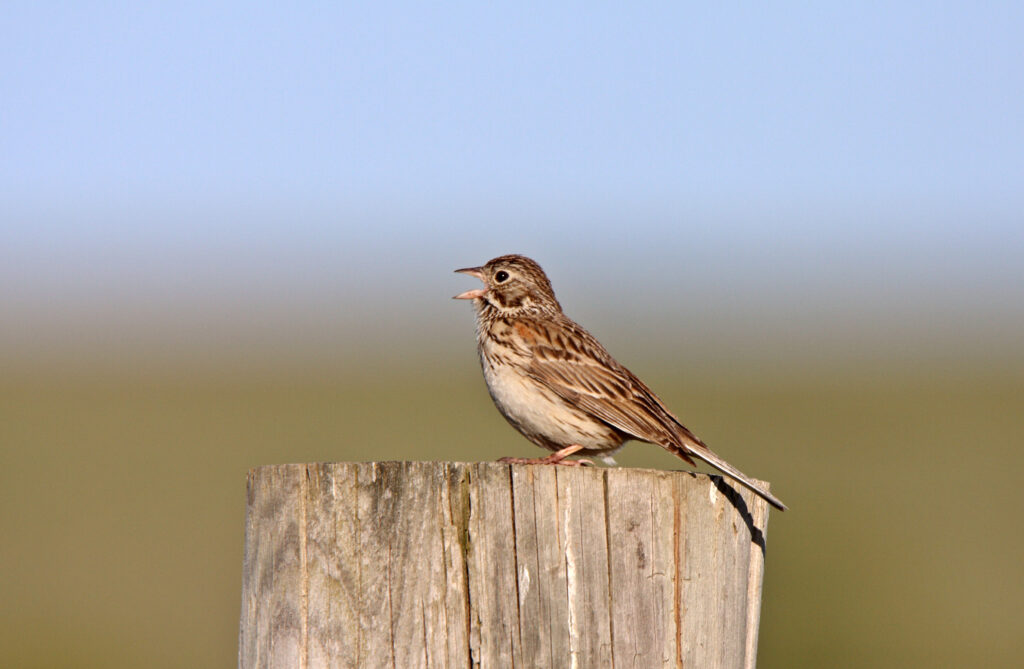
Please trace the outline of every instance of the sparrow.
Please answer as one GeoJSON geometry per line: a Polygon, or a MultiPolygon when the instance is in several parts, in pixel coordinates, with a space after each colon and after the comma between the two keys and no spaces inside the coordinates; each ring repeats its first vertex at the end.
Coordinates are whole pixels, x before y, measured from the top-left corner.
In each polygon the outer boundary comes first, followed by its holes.
{"type": "Polygon", "coordinates": [[[698,458],[755,492],[778,510],[787,509],[781,501],[715,453],[679,421],[651,389],[619,362],[587,331],[564,314],[546,274],[534,260],[515,254],[497,257],[481,266],[454,270],[480,279],[485,286],[456,295],[453,299],[471,300],[475,311],[478,354],[488,391],[500,414],[529,441],[554,452],[543,458],[501,458],[506,463],[579,465],[592,463],[585,460],[566,460],[570,455],[597,456],[608,458],[631,439],[659,445],[693,466],[698,458]]]}

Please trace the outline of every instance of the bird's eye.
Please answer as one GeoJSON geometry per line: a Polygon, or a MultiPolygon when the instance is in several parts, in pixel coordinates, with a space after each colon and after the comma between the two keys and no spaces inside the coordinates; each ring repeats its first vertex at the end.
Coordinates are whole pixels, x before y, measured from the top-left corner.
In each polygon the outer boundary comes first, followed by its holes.
{"type": "Polygon", "coordinates": [[[494,276],[495,281],[499,283],[506,281],[509,277],[509,273],[503,270],[497,272],[494,276]]]}

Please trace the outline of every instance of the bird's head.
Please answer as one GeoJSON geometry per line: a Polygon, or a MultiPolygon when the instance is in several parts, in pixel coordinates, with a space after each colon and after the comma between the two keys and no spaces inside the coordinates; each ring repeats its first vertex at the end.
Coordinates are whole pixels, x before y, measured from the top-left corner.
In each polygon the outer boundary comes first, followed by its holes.
{"type": "Polygon", "coordinates": [[[479,313],[493,311],[494,315],[511,316],[542,313],[559,312],[561,309],[550,283],[541,267],[533,260],[524,256],[512,254],[494,258],[482,266],[460,269],[455,271],[477,277],[484,283],[484,287],[459,294],[453,299],[472,299],[479,313]]]}

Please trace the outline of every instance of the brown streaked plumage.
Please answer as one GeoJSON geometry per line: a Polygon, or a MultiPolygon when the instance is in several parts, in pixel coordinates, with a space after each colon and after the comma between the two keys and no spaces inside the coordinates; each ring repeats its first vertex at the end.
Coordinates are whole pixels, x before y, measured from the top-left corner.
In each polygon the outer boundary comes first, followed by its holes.
{"type": "Polygon", "coordinates": [[[549,464],[580,464],[585,461],[564,460],[572,454],[609,456],[632,439],[658,444],[689,463],[699,458],[747,487],[780,510],[786,508],[782,502],[713,452],[680,422],[643,382],[615,360],[593,336],[564,314],[546,275],[536,262],[519,254],[496,257],[483,266],[456,270],[480,278],[485,287],[460,293],[455,299],[471,299],[476,311],[478,351],[488,389],[501,415],[531,442],[555,452],[550,457],[533,459],[503,458],[506,462],[549,464]]]}

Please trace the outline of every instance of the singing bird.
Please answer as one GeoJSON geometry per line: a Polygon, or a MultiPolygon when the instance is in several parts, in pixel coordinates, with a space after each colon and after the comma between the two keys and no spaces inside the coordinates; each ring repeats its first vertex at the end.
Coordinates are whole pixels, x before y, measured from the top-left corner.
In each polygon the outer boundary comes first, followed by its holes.
{"type": "Polygon", "coordinates": [[[712,451],[684,425],[644,383],[611,356],[591,334],[564,314],[547,277],[537,262],[520,255],[506,255],[492,259],[483,266],[455,270],[479,278],[485,287],[460,293],[454,299],[472,300],[476,315],[478,353],[489,393],[502,416],[528,440],[554,452],[545,458],[502,458],[503,463],[583,465],[586,461],[564,459],[572,455],[609,457],[631,439],[657,444],[694,466],[696,457],[744,485],[779,510],[786,510],[784,503],[712,451]]]}

